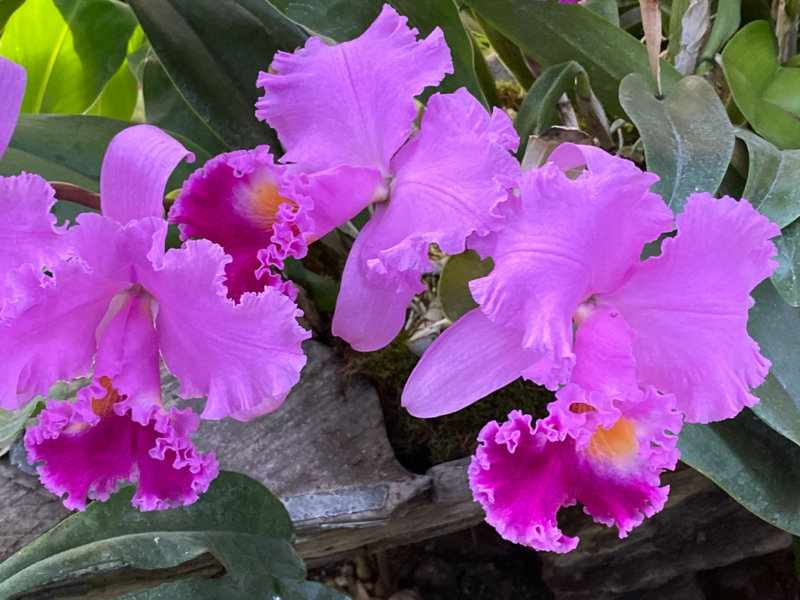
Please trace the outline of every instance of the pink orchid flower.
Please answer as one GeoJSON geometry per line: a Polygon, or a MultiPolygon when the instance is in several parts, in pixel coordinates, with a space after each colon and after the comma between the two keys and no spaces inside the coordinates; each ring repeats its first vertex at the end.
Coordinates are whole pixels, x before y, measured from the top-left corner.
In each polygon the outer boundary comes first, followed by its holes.
{"type": "Polygon", "coordinates": [[[657,177],[597,148],[562,144],[544,167],[523,173],[519,195],[500,207],[508,222],[503,230],[472,241],[473,247],[496,262],[492,273],[469,284],[479,306],[459,320],[433,343],[410,376],[403,394],[403,403],[415,416],[428,417],[454,412],[521,376],[554,389],[567,382],[576,357],[573,347],[573,323],[582,322],[584,313],[609,305],[636,333],[633,350],[639,384],[677,397],[677,406],[689,422],[708,422],[729,418],[759,401],[749,390],[763,382],[770,364],[746,331],[748,308],[754,304],[749,292],[775,269],[776,247],[769,240],[780,233],[778,227],[759,214],[746,200],[716,199],[705,193],[693,194],[676,220],[677,236],[663,240],[660,256],[639,260],[644,244],[673,229],[673,215],[659,197],[648,190],[657,177]],[[565,172],[585,165],[586,169],[574,179],[565,172]]]}
{"type": "Polygon", "coordinates": [[[83,509],[87,498],[105,499],[121,479],[139,482],[134,504],[146,510],[193,502],[218,472],[214,455],[198,455],[188,437],[196,428],[199,420],[190,410],[164,409],[161,397],[159,356],[180,382],[181,397],[208,397],[202,417],[249,419],[277,408],[287,395],[305,361],[300,343],[310,335],[295,321],[299,311],[293,301],[275,288],[243,295],[238,305],[228,298],[223,282],[225,265],[230,260],[221,247],[205,240],[187,242],[182,248],[164,251],[167,226],[162,209],[165,182],[176,165],[191,154],[171,137],[151,125],[140,125],[124,130],[111,141],[103,163],[100,182],[102,215],[83,213],[65,234],[72,258],[48,263],[47,272],[30,263],[8,273],[16,292],[4,308],[13,316],[0,325],[0,407],[13,410],[36,395],[45,395],[53,382],[92,375],[92,384],[80,391],[77,403],[49,401],[36,426],[28,430],[24,440],[32,461],[44,461],[38,468],[44,485],[59,495],[67,493],[66,506],[83,509]]]}
{"type": "Polygon", "coordinates": [[[418,108],[415,99],[428,86],[437,85],[452,68],[449,51],[440,28],[421,40],[392,7],[386,4],[375,22],[359,38],[330,47],[314,36],[294,54],[279,52],[271,65],[276,73],[262,73],[257,82],[266,92],[257,104],[256,115],[274,127],[287,152],[276,167],[263,149],[259,165],[248,171],[230,165],[231,155],[193,180],[179,199],[170,219],[184,225],[184,235],[201,235],[230,248],[246,248],[246,252],[231,252],[239,262],[231,271],[269,266],[253,258],[271,234],[263,232],[273,224],[262,209],[285,201],[310,218],[305,238],[310,243],[374,204],[370,220],[358,235],[347,260],[333,320],[333,332],[359,350],[373,350],[388,344],[402,328],[409,299],[424,288],[419,275],[432,269],[427,250],[434,241],[445,253],[463,252],[466,237],[474,232],[484,235],[502,224],[494,209],[515,181],[520,167],[509,152],[519,143],[508,116],[496,109],[491,115],[465,90],[431,96],[417,134],[410,138],[418,108]],[[216,193],[216,201],[209,189],[227,186],[232,191],[216,193]]]}

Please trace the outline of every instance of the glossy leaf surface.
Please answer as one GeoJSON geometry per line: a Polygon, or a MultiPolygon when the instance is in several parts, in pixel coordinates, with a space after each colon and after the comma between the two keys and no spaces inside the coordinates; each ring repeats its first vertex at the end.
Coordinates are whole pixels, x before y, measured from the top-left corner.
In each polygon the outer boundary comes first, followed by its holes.
{"type": "Polygon", "coordinates": [[[656,98],[647,80],[639,74],[631,74],[624,79],[620,88],[620,101],[639,131],[644,145],[647,169],[662,178],[652,187],[675,212],[680,212],[689,194],[698,191],[715,192],[723,179],[732,154],[735,140],[734,131],[723,106],[712,87],[701,78],[694,76],[686,77],[676,84],[663,100],[656,98]]]}

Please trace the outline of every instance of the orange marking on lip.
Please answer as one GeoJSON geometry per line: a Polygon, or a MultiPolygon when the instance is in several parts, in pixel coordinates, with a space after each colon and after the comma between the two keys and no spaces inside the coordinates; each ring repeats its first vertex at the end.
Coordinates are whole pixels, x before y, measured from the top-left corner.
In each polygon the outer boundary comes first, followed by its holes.
{"type": "Polygon", "coordinates": [[[636,426],[634,422],[622,416],[610,429],[604,429],[600,426],[592,436],[587,451],[590,456],[615,462],[625,459],[638,452],[639,448],[639,443],[636,436],[636,426]]]}
{"type": "Polygon", "coordinates": [[[116,389],[112,388],[112,383],[110,378],[106,376],[101,376],[98,381],[106,390],[106,395],[101,398],[92,398],[91,403],[93,412],[100,417],[103,418],[109,415],[113,409],[113,406],[121,399],[119,394],[116,389]]]}
{"type": "Polygon", "coordinates": [[[261,228],[266,229],[270,227],[277,222],[276,215],[281,204],[287,203],[294,207],[297,205],[294,202],[284,197],[279,194],[277,185],[271,181],[263,181],[248,190],[247,197],[249,201],[248,214],[249,219],[261,228]]]}

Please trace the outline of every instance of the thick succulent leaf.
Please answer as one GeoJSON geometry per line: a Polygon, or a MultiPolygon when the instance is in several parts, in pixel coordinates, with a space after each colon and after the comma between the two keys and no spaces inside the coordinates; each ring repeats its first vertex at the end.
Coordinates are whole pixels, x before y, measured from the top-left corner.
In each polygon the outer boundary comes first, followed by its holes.
{"type": "Polygon", "coordinates": [[[27,420],[33,412],[37,405],[38,400],[34,399],[16,411],[11,411],[0,409],[0,457],[6,454],[11,445],[23,429],[27,420]]]}
{"type": "MultiPolygon", "coordinates": [[[[402,15],[407,17],[411,26],[417,28],[423,36],[427,36],[437,25],[442,29],[453,59],[454,73],[445,77],[439,91],[451,92],[461,87],[465,87],[488,106],[478,81],[474,64],[473,51],[470,40],[462,24],[456,4],[449,0],[431,1],[407,0],[390,0],[390,4],[402,15]]],[[[318,0],[310,2],[302,0],[272,0],[272,4],[290,19],[315,33],[339,42],[356,38],[363,33],[379,14],[385,0],[318,0]]],[[[425,97],[433,92],[428,90],[425,97]]]]}
{"type": "Polygon", "coordinates": [[[800,310],[787,304],[776,291],[772,284],[767,281],[759,285],[753,293],[756,303],[750,311],[748,329],[752,336],[759,344],[761,351],[772,363],[768,378],[755,392],[761,401],[751,409],[768,425],[797,444],[800,444],[800,373],[797,362],[797,350],[800,337],[800,310]]]}
{"type": "Polygon", "coordinates": [[[94,502],[84,512],[73,515],[0,565],[0,596],[5,598],[24,593],[59,596],[78,590],[87,595],[95,593],[99,597],[197,599],[281,597],[302,600],[317,598],[345,598],[339,594],[320,594],[319,585],[304,586],[305,567],[290,545],[293,535],[291,521],[283,505],[258,482],[240,474],[223,472],[206,493],[193,505],[164,511],[141,512],[129,505],[133,489],[124,489],[105,503],[94,502]]]}
{"type": "Polygon", "coordinates": [[[521,157],[525,155],[528,139],[532,135],[540,135],[556,124],[555,115],[556,105],[563,94],[574,89],[576,75],[584,72],[581,66],[573,60],[564,63],[552,66],[543,71],[530,88],[522,102],[514,120],[514,126],[520,138],[520,144],[517,155],[521,157]]]}
{"type": "Polygon", "coordinates": [[[800,148],[800,95],[797,91],[800,87],[800,68],[780,66],[777,56],[777,43],[767,21],[753,21],[741,29],[728,43],[722,53],[722,64],[729,87],[736,104],[755,131],[781,149],[800,148]]]}
{"type": "Polygon", "coordinates": [[[728,0],[718,4],[716,13],[710,33],[700,57],[697,74],[702,75],[714,65],[714,57],[724,43],[728,41],[738,29],[741,19],[741,0],[728,0]]]}
{"type": "Polygon", "coordinates": [[[644,145],[647,169],[662,178],[652,187],[676,213],[681,211],[689,194],[698,191],[715,192],[723,179],[733,151],[735,140],[734,131],[723,106],[712,87],[701,78],[694,76],[686,77],[676,84],[663,100],[658,99],[646,79],[638,74],[631,74],[624,79],[620,87],[620,101],[639,131],[644,145]]]}
{"type": "Polygon", "coordinates": [[[772,273],[771,281],[786,303],[793,307],[800,307],[800,218],[783,229],[781,237],[775,240],[778,251],[778,268],[772,273]]]}
{"type": "Polygon", "coordinates": [[[90,107],[118,70],[125,59],[128,41],[136,25],[136,20],[130,9],[123,3],[104,0],[27,0],[9,19],[4,30],[0,54],[26,68],[27,74],[26,94],[22,106],[22,112],[35,113],[81,113],[90,107]]]}
{"type": "Polygon", "coordinates": [[[267,69],[276,50],[292,51],[304,43],[306,36],[297,26],[287,20],[264,0],[216,0],[212,2],[199,2],[195,0],[131,0],[129,1],[161,63],[185,102],[228,148],[233,149],[265,144],[278,148],[277,138],[272,130],[254,118],[254,105],[260,94],[255,84],[259,71],[267,69]]]}
{"type": "MultiPolygon", "coordinates": [[[[646,49],[639,41],[582,5],[563,5],[551,2],[504,0],[465,0],[477,13],[543,67],[548,67],[570,60],[578,62],[588,73],[595,93],[606,109],[615,114],[622,115],[622,109],[618,98],[619,84],[626,75],[635,72],[649,77],[650,70],[646,49]]],[[[679,73],[668,63],[661,61],[661,75],[664,92],[680,79],[679,73]]]]}
{"type": "Polygon", "coordinates": [[[748,155],[748,168],[746,184],[742,196],[748,199],[758,211],[782,228],[800,217],[800,150],[789,150],[781,151],[772,144],[759,136],[745,129],[737,128],[734,135],[746,144],[748,155]]]}
{"type": "Polygon", "coordinates": [[[796,502],[800,494],[800,447],[765,424],[746,408],[736,418],[704,425],[700,424],[685,424],[680,434],[679,445],[682,460],[711,479],[746,508],[769,523],[796,535],[800,535],[800,503],[796,502]]]}

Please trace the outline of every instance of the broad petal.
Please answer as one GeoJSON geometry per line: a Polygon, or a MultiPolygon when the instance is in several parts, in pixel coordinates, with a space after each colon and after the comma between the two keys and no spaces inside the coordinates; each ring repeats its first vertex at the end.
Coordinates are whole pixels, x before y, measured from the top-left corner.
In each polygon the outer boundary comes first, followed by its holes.
{"type": "Polygon", "coordinates": [[[158,268],[141,281],[158,302],[156,325],[163,359],[169,369],[181,381],[180,394],[184,397],[208,397],[202,418],[218,419],[228,416],[246,418],[266,413],[278,407],[299,378],[299,372],[305,362],[300,342],[311,335],[296,322],[298,310],[293,301],[273,288],[267,288],[260,294],[244,294],[239,305],[227,298],[223,281],[226,258],[221,247],[204,240],[188,241],[181,249],[168,251],[158,268]]]}
{"type": "Polygon", "coordinates": [[[537,359],[536,353],[522,349],[520,332],[500,325],[490,320],[476,308],[465,315],[440,335],[427,350],[409,377],[402,395],[402,403],[412,415],[423,418],[435,417],[458,411],[518,378],[526,368],[537,359]]]}
{"type": "Polygon", "coordinates": [[[155,405],[143,425],[130,418],[126,407],[120,406],[110,380],[104,379],[102,384],[96,381],[76,403],[48,401],[47,408],[39,414],[39,424],[29,429],[24,437],[30,463],[43,462],[36,468],[45,487],[59,496],[68,495],[63,501],[66,508],[84,510],[87,499],[107,500],[121,482],[128,481],[140,483],[131,502],[143,511],[192,504],[218,474],[218,467],[214,454],[200,455],[187,437],[197,429],[198,419],[188,408],[182,412],[174,408],[167,412],[155,405]]]}
{"type": "Polygon", "coordinates": [[[18,176],[0,177],[0,213],[2,217],[0,224],[0,244],[4,250],[0,254],[0,284],[8,271],[26,263],[42,268],[49,265],[55,260],[66,255],[67,249],[62,228],[55,227],[56,219],[50,210],[55,201],[55,193],[52,187],[43,179],[37,175],[24,173],[18,176]]]}
{"type": "Polygon", "coordinates": [[[282,161],[298,163],[315,171],[341,165],[378,167],[384,175],[389,175],[389,160],[408,138],[417,111],[414,98],[428,86],[438,84],[446,73],[452,73],[452,61],[441,30],[437,28],[424,40],[416,41],[417,30],[408,28],[407,20],[386,4],[375,22],[357,39],[329,47],[318,37],[309,38],[305,47],[292,54],[278,52],[271,65],[278,74],[260,73],[257,83],[266,93],[256,104],[256,116],[275,129],[287,151],[282,161]]]}
{"type": "Polygon", "coordinates": [[[350,251],[343,273],[332,324],[332,333],[348,342],[355,349],[361,351],[371,351],[379,349],[390,343],[400,332],[405,321],[406,309],[413,296],[425,288],[420,280],[420,270],[408,265],[400,265],[409,270],[387,269],[375,260],[369,261],[364,255],[365,247],[382,240],[384,207],[378,206],[372,218],[360,232],[350,251]]]}
{"type": "Polygon", "coordinates": [[[748,308],[754,304],[749,292],[775,268],[776,247],[769,239],[779,234],[779,229],[744,201],[738,202],[730,198],[714,199],[708,194],[693,194],[677,220],[678,236],[664,241],[661,254],[638,265],[628,280],[614,292],[598,297],[598,301],[614,306],[637,333],[634,350],[639,380],[664,392],[674,393],[688,422],[708,422],[734,417],[743,407],[755,404],[759,400],[749,392],[765,379],[770,363],[760,353],[757,344],[746,331],[748,308]]]}
{"type": "Polygon", "coordinates": [[[0,159],[7,148],[16,125],[25,90],[26,80],[26,73],[23,67],[0,56],[0,159]]]}
{"type": "Polygon", "coordinates": [[[137,125],[122,131],[113,138],[108,147],[103,162],[100,179],[101,207],[103,215],[111,218],[124,225],[130,221],[150,217],[163,217],[163,202],[167,180],[179,162],[185,158],[190,162],[194,160],[194,155],[188,151],[177,141],[156,127],[149,125],[137,125]]]}
{"type": "Polygon", "coordinates": [[[543,353],[551,367],[543,363],[531,373],[533,379],[553,389],[564,382],[572,362],[572,317],[580,303],[596,293],[613,289],[637,261],[644,245],[672,227],[672,214],[659,198],[647,190],[657,177],[641,171],[629,161],[605,155],[602,160],[591,161],[599,170],[588,169],[572,180],[552,163],[522,174],[519,198],[513,198],[498,207],[506,218],[505,228],[484,238],[471,238],[470,244],[482,254],[492,256],[496,267],[489,276],[471,282],[470,287],[483,312],[492,319],[523,332],[523,345],[543,353]]]}
{"type": "Polygon", "coordinates": [[[373,167],[356,167],[343,166],[310,174],[298,174],[292,181],[294,194],[300,197],[307,197],[313,204],[310,214],[314,227],[307,237],[309,242],[315,241],[357,215],[371,203],[385,200],[388,196],[388,189],[379,170],[373,167]]]}
{"type": "Polygon", "coordinates": [[[89,271],[80,263],[72,261],[62,266],[54,278],[44,276],[30,265],[9,275],[24,279],[25,305],[17,308],[17,315],[6,324],[0,324],[0,352],[4,358],[0,363],[0,408],[12,410],[21,406],[36,395],[46,395],[51,385],[57,381],[89,375],[97,345],[95,331],[106,313],[111,300],[124,286],[89,271]]]}
{"type": "Polygon", "coordinates": [[[393,163],[395,178],[392,183],[384,230],[379,247],[370,249],[369,254],[388,264],[401,264],[418,249],[435,241],[445,253],[456,254],[464,250],[466,238],[471,234],[484,235],[501,227],[503,222],[495,212],[495,207],[508,198],[508,190],[515,186],[519,176],[519,165],[509,151],[515,149],[518,141],[509,118],[498,109],[490,116],[479,102],[463,88],[452,94],[437,94],[431,97],[418,134],[398,154],[393,163]]]}

